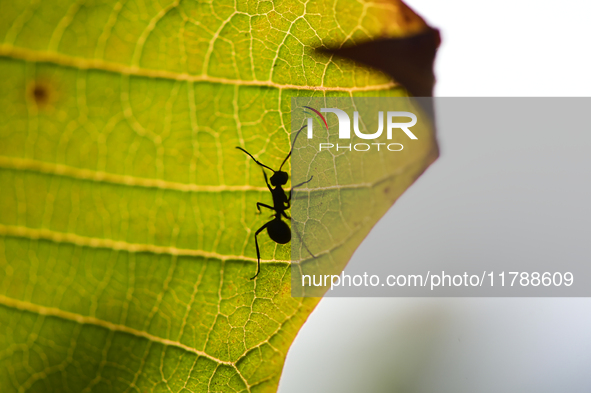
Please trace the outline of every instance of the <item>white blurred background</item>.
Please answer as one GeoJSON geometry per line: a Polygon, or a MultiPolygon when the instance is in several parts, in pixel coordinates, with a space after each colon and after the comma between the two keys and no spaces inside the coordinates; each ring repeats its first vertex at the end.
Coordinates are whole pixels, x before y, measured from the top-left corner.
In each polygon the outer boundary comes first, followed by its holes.
{"type": "MultiPolygon", "coordinates": [[[[591,298],[554,299],[550,298],[428,299],[391,298],[324,298],[298,335],[289,352],[279,387],[279,393],[322,392],[448,392],[452,393],[517,392],[591,392],[591,298]]],[[[452,97],[591,96],[591,3],[586,1],[502,0],[491,2],[468,0],[407,0],[408,4],[434,26],[440,28],[443,40],[436,63],[436,97],[452,97]]],[[[362,265],[371,245],[383,240],[391,229],[400,234],[406,217],[421,214],[425,202],[438,186],[436,175],[457,163],[461,156],[454,151],[453,137],[439,134],[442,156],[400,199],[374,229],[355,254],[349,265],[362,265]]],[[[410,233],[407,238],[396,237],[393,244],[417,242],[410,233]]],[[[470,195],[481,203],[491,197],[483,188],[481,194],[470,195]]],[[[591,217],[586,217],[588,236],[591,242],[591,217]]],[[[439,225],[436,217],[432,217],[434,226],[439,225]]]]}

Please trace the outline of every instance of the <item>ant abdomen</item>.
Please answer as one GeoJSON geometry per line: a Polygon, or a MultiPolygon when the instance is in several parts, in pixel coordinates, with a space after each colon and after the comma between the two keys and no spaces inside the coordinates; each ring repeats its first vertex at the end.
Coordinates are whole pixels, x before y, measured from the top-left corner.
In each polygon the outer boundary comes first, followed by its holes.
{"type": "Polygon", "coordinates": [[[285,244],[291,241],[291,231],[288,225],[283,221],[279,219],[276,219],[271,221],[267,227],[267,231],[270,238],[274,241],[279,244],[285,244]]]}

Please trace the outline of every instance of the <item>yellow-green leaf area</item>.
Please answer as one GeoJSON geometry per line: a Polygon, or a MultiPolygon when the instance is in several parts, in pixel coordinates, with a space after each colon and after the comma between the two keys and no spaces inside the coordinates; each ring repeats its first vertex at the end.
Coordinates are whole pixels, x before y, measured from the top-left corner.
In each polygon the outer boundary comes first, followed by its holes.
{"type": "MultiPolygon", "coordinates": [[[[315,55],[312,47],[351,44],[371,38],[410,35],[422,22],[416,17],[410,18],[400,2],[326,1],[172,1],[6,1],[0,14],[0,271],[0,384],[2,392],[275,392],[289,345],[319,299],[290,297],[290,248],[261,235],[262,271],[257,280],[250,280],[257,267],[253,235],[266,219],[256,213],[256,202],[271,203],[259,167],[234,147],[239,145],[275,168],[290,150],[290,99],[295,96],[401,95],[405,93],[384,75],[347,62],[315,55]]],[[[434,157],[419,157],[425,168],[434,157]]],[[[360,231],[355,246],[366,233],[360,231]]]]}

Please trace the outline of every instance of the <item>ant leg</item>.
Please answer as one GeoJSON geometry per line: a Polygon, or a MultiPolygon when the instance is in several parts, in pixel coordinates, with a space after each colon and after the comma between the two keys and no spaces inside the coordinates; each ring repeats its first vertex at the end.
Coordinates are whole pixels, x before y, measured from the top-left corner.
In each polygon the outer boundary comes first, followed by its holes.
{"type": "Polygon", "coordinates": [[[268,181],[268,179],[265,171],[263,169],[263,173],[264,175],[265,181],[268,187],[272,194],[273,190],[268,181]]]}
{"type": "MultiPolygon", "coordinates": [[[[293,229],[302,244],[313,258],[315,258],[314,254],[310,251],[306,244],[303,240],[294,222],[293,225],[293,229]]],[[[291,201],[292,193],[293,189],[301,186],[309,182],[313,179],[312,175],[308,180],[297,185],[292,187],[290,190],[287,205],[288,209],[291,205],[291,201]]],[[[292,219],[284,212],[282,212],[282,215],[287,219],[292,219]]]]}
{"type": "Polygon", "coordinates": [[[313,179],[313,176],[311,176],[308,180],[297,185],[292,187],[290,190],[288,200],[288,204],[291,200],[292,194],[293,189],[301,186],[308,183],[309,182],[313,179]]]}
{"type": "Polygon", "coordinates": [[[261,212],[260,207],[262,206],[271,210],[273,210],[275,211],[274,207],[267,205],[263,203],[257,202],[257,208],[260,215],[261,212]]]}
{"type": "Polygon", "coordinates": [[[297,185],[292,187],[293,188],[291,189],[296,188],[308,183],[309,182],[313,179],[313,176],[311,176],[309,180],[308,178],[308,180],[301,183],[297,185]]]}
{"type": "Polygon", "coordinates": [[[258,242],[257,235],[267,227],[271,222],[271,221],[265,224],[260,228],[259,228],[255,234],[255,243],[257,255],[257,261],[258,259],[257,266],[257,271],[255,275],[250,279],[253,280],[257,277],[260,272],[260,252],[258,242]]]}
{"type": "Polygon", "coordinates": [[[306,244],[303,240],[294,222],[293,225],[293,229],[301,243],[312,257],[313,258],[315,258],[315,256],[309,249],[306,244]]]}

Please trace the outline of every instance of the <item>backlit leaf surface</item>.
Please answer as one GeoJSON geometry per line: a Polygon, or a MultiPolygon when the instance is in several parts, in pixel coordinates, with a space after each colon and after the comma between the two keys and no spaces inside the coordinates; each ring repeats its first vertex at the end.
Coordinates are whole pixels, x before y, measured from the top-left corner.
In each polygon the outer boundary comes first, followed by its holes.
{"type": "MultiPolygon", "coordinates": [[[[234,146],[241,146],[275,168],[289,151],[290,98],[303,95],[400,95],[404,92],[384,75],[339,60],[316,56],[311,48],[354,43],[378,37],[404,36],[422,29],[422,21],[397,1],[228,1],[36,0],[2,2],[0,19],[0,391],[4,392],[275,392],[289,344],[319,299],[290,297],[289,245],[279,246],[262,235],[263,269],[256,281],[249,280],[256,268],[253,234],[267,219],[254,213],[256,201],[271,202],[259,168],[234,146]]],[[[435,158],[422,156],[423,169],[435,158]]],[[[395,190],[398,196],[410,181],[395,190]]],[[[357,243],[366,235],[360,231],[357,243]]]]}

